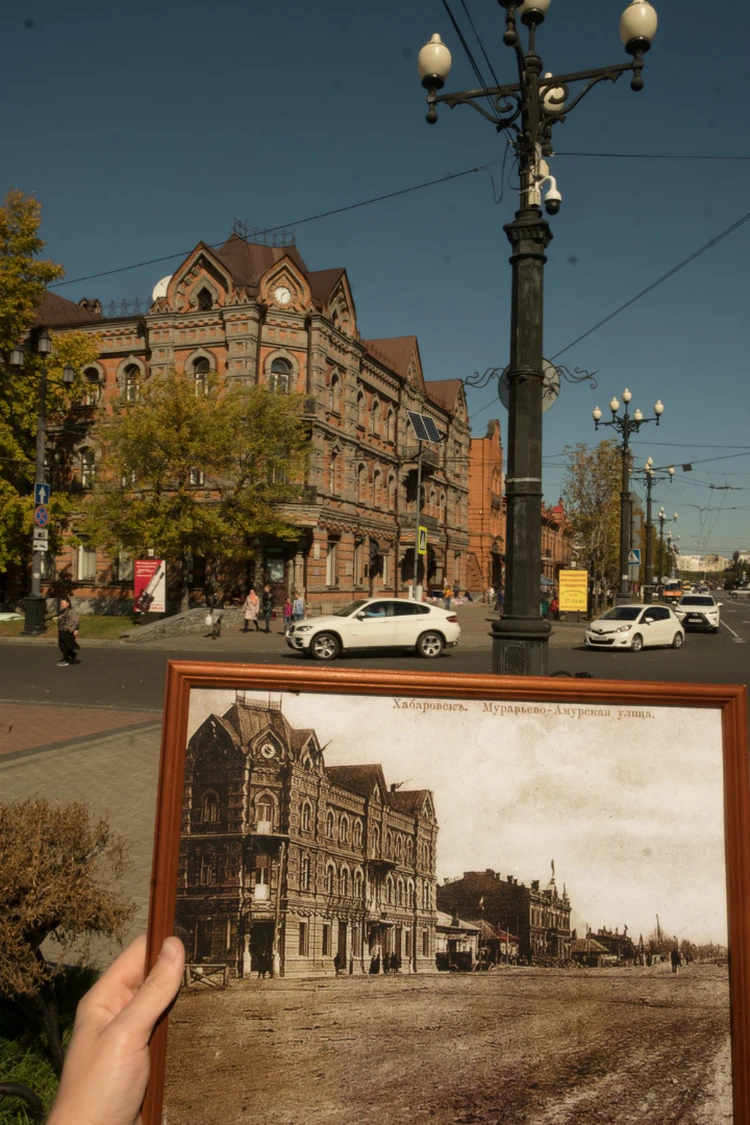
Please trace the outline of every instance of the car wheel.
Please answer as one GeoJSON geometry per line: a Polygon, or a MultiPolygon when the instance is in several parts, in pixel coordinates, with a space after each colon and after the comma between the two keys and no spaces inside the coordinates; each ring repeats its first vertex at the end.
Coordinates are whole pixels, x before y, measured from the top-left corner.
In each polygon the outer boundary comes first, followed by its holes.
{"type": "Polygon", "coordinates": [[[672,641],[671,647],[675,649],[680,648],[683,643],[683,634],[678,632],[675,635],[672,641]]]}
{"type": "Polygon", "coordinates": [[[712,627],[712,632],[714,633],[718,633],[719,631],[719,627],[718,625],[714,627],[712,627]]]}
{"type": "Polygon", "coordinates": [[[631,644],[631,651],[638,652],[643,648],[643,640],[640,634],[636,634],[632,639],[631,644]]]}
{"type": "Polygon", "coordinates": [[[417,641],[416,650],[419,655],[425,658],[434,658],[439,657],[444,647],[444,641],[441,635],[436,632],[431,631],[421,634],[417,641]]]}
{"type": "Polygon", "coordinates": [[[321,632],[314,637],[310,645],[310,652],[313,658],[320,661],[330,661],[335,659],[338,655],[340,651],[340,644],[337,638],[334,634],[326,632],[321,632]]]}

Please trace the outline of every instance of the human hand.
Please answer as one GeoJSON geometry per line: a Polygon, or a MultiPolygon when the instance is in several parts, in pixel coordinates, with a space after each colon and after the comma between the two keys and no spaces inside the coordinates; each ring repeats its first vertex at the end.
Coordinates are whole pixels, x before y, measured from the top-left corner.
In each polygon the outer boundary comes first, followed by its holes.
{"type": "Polygon", "coordinates": [[[165,940],[156,963],[145,979],[146,938],[140,936],[124,951],[82,999],[78,1007],[73,1034],[67,1053],[59,1089],[47,1125],[137,1125],[141,1122],[140,1109],[145,1094],[149,1073],[148,1044],[155,1024],[179,991],[184,964],[184,949],[179,939],[170,936],[165,940]]]}

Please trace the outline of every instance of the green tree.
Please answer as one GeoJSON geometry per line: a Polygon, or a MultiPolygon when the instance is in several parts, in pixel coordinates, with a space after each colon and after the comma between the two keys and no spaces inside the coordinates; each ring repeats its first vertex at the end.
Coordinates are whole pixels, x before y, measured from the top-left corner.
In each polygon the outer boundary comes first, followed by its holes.
{"type": "MultiPolygon", "coordinates": [[[[38,257],[45,243],[37,236],[42,214],[39,202],[15,189],[8,192],[0,206],[0,572],[12,564],[24,564],[29,560],[33,511],[33,485],[35,477],[35,451],[41,359],[28,351],[24,367],[19,371],[8,364],[11,348],[22,344],[32,328],[47,285],[63,276],[62,266],[38,257]]],[[[97,357],[97,338],[81,331],[54,333],[52,355],[46,362],[48,383],[47,410],[51,430],[56,427],[62,433],[72,404],[80,400],[81,389],[80,372],[97,357]],[[79,377],[71,387],[63,387],[62,367],[71,364],[79,377]]],[[[56,490],[51,504],[51,549],[55,548],[72,510],[70,498],[56,490]]]]}
{"type": "Polygon", "coordinates": [[[43,1027],[50,1056],[58,1075],[62,1069],[63,1053],[56,990],[56,969],[44,957],[40,948],[48,937],[54,936],[64,952],[76,943],[79,954],[85,954],[86,943],[96,935],[121,940],[135,908],[116,887],[127,867],[127,842],[113,833],[104,819],[93,821],[87,806],[81,802],[54,806],[44,799],[33,798],[0,805],[0,995],[24,1009],[29,1018],[43,1027]]]}
{"type": "Polygon", "coordinates": [[[592,450],[582,443],[566,449],[567,465],[563,485],[563,497],[572,539],[577,544],[577,559],[594,580],[596,593],[592,612],[598,612],[602,595],[607,588],[615,590],[619,584],[620,497],[622,463],[618,444],[612,440],[604,440],[592,450]]]}
{"type": "Polygon", "coordinates": [[[136,556],[149,550],[180,565],[182,607],[187,608],[189,561],[192,556],[232,559],[249,556],[253,539],[261,534],[292,540],[300,534],[284,515],[284,504],[300,499],[310,439],[300,419],[300,401],[296,396],[276,394],[263,387],[240,384],[227,385],[213,379],[199,394],[191,376],[172,371],[146,381],[134,401],[119,400],[100,432],[100,469],[80,533],[89,541],[114,551],[121,548],[136,556]]]}

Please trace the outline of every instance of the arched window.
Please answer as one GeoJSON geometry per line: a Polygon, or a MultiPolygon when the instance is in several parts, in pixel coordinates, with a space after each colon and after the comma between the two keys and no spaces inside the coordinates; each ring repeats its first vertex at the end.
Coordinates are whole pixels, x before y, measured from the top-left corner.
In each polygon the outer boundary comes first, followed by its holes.
{"type": "Polygon", "coordinates": [[[373,825],[371,832],[371,851],[373,855],[377,855],[380,847],[380,831],[378,825],[373,825]]]}
{"type": "Polygon", "coordinates": [[[409,837],[406,842],[405,857],[407,863],[411,863],[413,860],[413,841],[409,837]]]}
{"type": "Polygon", "coordinates": [[[329,489],[332,495],[337,491],[337,476],[338,460],[340,453],[338,447],[334,447],[331,452],[329,468],[329,489]]]}
{"type": "Polygon", "coordinates": [[[81,451],[81,484],[84,489],[91,488],[94,484],[96,469],[95,454],[90,450],[86,449],[81,451]]]}
{"type": "Polygon", "coordinates": [[[361,463],[357,466],[356,481],[356,499],[358,503],[362,504],[366,502],[367,496],[367,470],[365,464],[361,463]]]}
{"type": "Polygon", "coordinates": [[[366,415],[366,397],[363,391],[360,389],[357,394],[356,405],[357,421],[357,425],[364,428],[366,415]]]}
{"type": "Polygon", "coordinates": [[[394,883],[391,875],[389,874],[386,881],[386,900],[388,905],[392,905],[394,900],[394,883]]]}
{"type": "Polygon", "coordinates": [[[399,878],[396,884],[396,906],[404,906],[404,887],[402,879],[399,878]]]}
{"type": "Polygon", "coordinates": [[[437,494],[434,488],[430,490],[429,505],[429,511],[434,515],[437,507],[437,494]]]}
{"type": "Polygon", "coordinates": [[[271,368],[268,380],[269,389],[277,393],[287,393],[291,390],[292,370],[291,362],[283,358],[277,358],[272,361],[271,368]]]}
{"type": "Polygon", "coordinates": [[[381,407],[379,401],[375,400],[372,407],[371,418],[371,431],[373,435],[379,435],[381,426],[381,407]]]}
{"type": "Polygon", "coordinates": [[[391,512],[395,511],[396,501],[396,479],[394,475],[390,475],[388,479],[387,492],[387,503],[388,511],[391,512]]]}
{"type": "Polygon", "coordinates": [[[328,810],[326,817],[326,836],[333,839],[334,833],[334,828],[335,820],[333,810],[328,810]]]}
{"type": "Polygon", "coordinates": [[[311,868],[309,856],[303,854],[300,864],[300,889],[306,891],[310,889],[310,874],[311,868]]]}
{"type": "Polygon", "coordinates": [[[373,502],[376,507],[382,507],[382,475],[380,470],[376,470],[373,475],[373,502]]]}
{"type": "Polygon", "coordinates": [[[209,310],[213,307],[213,298],[211,292],[204,286],[198,293],[196,297],[197,308],[204,311],[209,310]]]}
{"type": "Polygon", "coordinates": [[[269,832],[273,829],[274,813],[274,804],[272,798],[267,795],[262,795],[256,803],[256,808],[258,827],[257,829],[258,833],[269,832]]]}
{"type": "Polygon", "coordinates": [[[386,435],[389,442],[395,442],[395,414],[393,410],[389,408],[386,421],[386,435]]]}
{"type": "Polygon", "coordinates": [[[390,856],[393,852],[393,837],[391,831],[389,830],[386,835],[386,855],[390,856]]]}
{"type": "Polygon", "coordinates": [[[212,790],[208,790],[202,794],[200,802],[200,823],[204,824],[217,823],[219,819],[219,798],[217,793],[212,790]]]}
{"type": "Polygon", "coordinates": [[[403,840],[401,836],[396,837],[396,857],[400,862],[403,858],[403,840]]]}
{"type": "Polygon", "coordinates": [[[340,412],[341,384],[339,376],[334,373],[331,377],[329,391],[329,401],[330,409],[335,412],[340,412]]]}
{"type": "Polygon", "coordinates": [[[407,884],[407,906],[412,909],[416,906],[415,897],[415,890],[413,881],[409,880],[407,884]]]}
{"type": "Polygon", "coordinates": [[[214,866],[212,856],[203,854],[200,859],[200,872],[199,877],[200,885],[204,886],[213,884],[215,880],[214,866]]]}
{"type": "Polygon", "coordinates": [[[210,364],[208,359],[204,357],[198,357],[193,364],[193,374],[195,395],[205,395],[208,390],[208,381],[210,370],[210,364]]]}
{"type": "Polygon", "coordinates": [[[348,842],[349,834],[349,821],[347,815],[342,815],[340,820],[339,831],[339,842],[344,843],[348,842]]]}
{"type": "Polygon", "coordinates": [[[325,892],[330,895],[334,894],[335,886],[335,869],[333,865],[329,864],[326,869],[325,878],[325,892]]]}
{"type": "Polygon", "coordinates": [[[301,815],[301,829],[305,832],[309,832],[311,828],[311,824],[312,808],[309,802],[305,801],[302,806],[301,815]]]}
{"type": "Polygon", "coordinates": [[[358,868],[354,873],[353,880],[353,893],[354,897],[360,898],[362,894],[363,884],[363,872],[358,868]]]}
{"type": "Polygon", "coordinates": [[[447,499],[446,494],[443,490],[440,495],[439,510],[439,516],[443,523],[448,524],[447,499]]]}
{"type": "Polygon", "coordinates": [[[363,832],[362,823],[360,820],[355,820],[353,827],[353,843],[355,847],[360,847],[362,843],[362,836],[363,832]]]}
{"type": "Polygon", "coordinates": [[[101,396],[102,385],[100,379],[100,375],[98,370],[94,368],[87,368],[83,374],[84,384],[83,405],[88,406],[96,406],[101,396]]]}
{"type": "Polygon", "coordinates": [[[350,892],[350,878],[348,868],[343,867],[340,874],[339,887],[339,893],[343,896],[348,896],[350,892]]]}
{"type": "Polygon", "coordinates": [[[125,369],[124,376],[124,397],[127,402],[136,402],[139,396],[140,374],[140,370],[137,365],[132,364],[125,369]]]}

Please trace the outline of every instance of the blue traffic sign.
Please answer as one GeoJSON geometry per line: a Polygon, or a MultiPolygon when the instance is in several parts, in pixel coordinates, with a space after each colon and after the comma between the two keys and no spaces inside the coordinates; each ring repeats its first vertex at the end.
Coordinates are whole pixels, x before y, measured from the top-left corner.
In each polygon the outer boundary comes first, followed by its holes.
{"type": "Polygon", "coordinates": [[[34,523],[36,527],[45,528],[48,526],[50,518],[49,513],[49,509],[45,506],[40,505],[35,509],[34,518],[34,523]]]}
{"type": "Polygon", "coordinates": [[[36,482],[34,488],[34,499],[35,507],[46,506],[49,502],[51,491],[51,487],[49,484],[36,482]]]}
{"type": "Polygon", "coordinates": [[[628,556],[628,561],[629,565],[640,565],[641,559],[641,549],[630,549],[628,556]]]}

